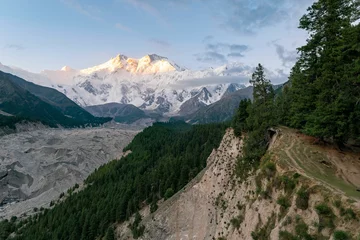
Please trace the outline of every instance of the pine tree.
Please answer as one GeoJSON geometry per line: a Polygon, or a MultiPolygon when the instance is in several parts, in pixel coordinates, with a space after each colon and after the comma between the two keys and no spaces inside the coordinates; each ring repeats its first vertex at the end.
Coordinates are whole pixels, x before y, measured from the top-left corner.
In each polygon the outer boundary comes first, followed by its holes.
{"type": "Polygon", "coordinates": [[[241,99],[239,106],[235,115],[233,118],[232,125],[234,132],[236,136],[240,136],[242,131],[245,131],[246,129],[246,119],[247,119],[249,115],[248,111],[251,104],[251,100],[249,99],[243,99],[242,101],[241,99]]]}
{"type": "Polygon", "coordinates": [[[274,91],[270,80],[266,78],[263,66],[259,63],[255,70],[250,81],[249,81],[252,85],[254,89],[253,90],[253,98],[254,104],[256,104],[260,105],[272,100],[274,96],[274,91]]]}
{"type": "Polygon", "coordinates": [[[111,225],[107,230],[105,238],[107,240],[114,240],[115,238],[115,236],[114,229],[111,225]]]}
{"type": "Polygon", "coordinates": [[[308,13],[303,16],[300,21],[300,27],[308,32],[310,36],[305,46],[299,48],[301,55],[299,60],[294,69],[290,78],[292,86],[292,101],[291,112],[293,113],[291,121],[293,127],[304,127],[305,132],[311,135],[317,136],[323,139],[326,138],[332,139],[338,142],[344,142],[349,136],[349,127],[348,120],[351,114],[352,101],[347,97],[349,93],[346,89],[348,84],[343,77],[346,74],[343,60],[343,47],[346,41],[345,36],[348,31],[352,28],[352,23],[356,18],[358,8],[355,3],[358,1],[340,0],[319,0],[308,9],[308,13]]]}
{"type": "Polygon", "coordinates": [[[253,103],[249,109],[249,115],[246,125],[250,130],[254,130],[258,129],[261,131],[263,131],[270,126],[274,125],[274,114],[273,103],[275,94],[270,80],[266,78],[263,67],[260,63],[256,68],[254,73],[252,74],[252,78],[250,82],[253,86],[253,103]]]}
{"type": "MultiPolygon", "coordinates": [[[[266,151],[269,139],[268,128],[276,124],[274,109],[274,91],[270,80],[267,79],[265,75],[263,66],[259,64],[252,76],[250,82],[253,86],[253,103],[246,108],[248,115],[246,119],[246,129],[248,133],[245,141],[244,150],[244,155],[238,162],[237,168],[240,169],[246,166],[254,167],[259,163],[261,158],[266,151]]],[[[246,104],[244,102],[241,107],[242,112],[246,104]]]]}

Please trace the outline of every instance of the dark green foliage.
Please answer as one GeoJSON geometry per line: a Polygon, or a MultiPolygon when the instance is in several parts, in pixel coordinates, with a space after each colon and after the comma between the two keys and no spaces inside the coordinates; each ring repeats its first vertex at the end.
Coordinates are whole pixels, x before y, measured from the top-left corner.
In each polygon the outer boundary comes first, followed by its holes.
{"type": "Polygon", "coordinates": [[[253,86],[253,101],[251,104],[249,100],[242,101],[239,107],[238,112],[233,122],[237,134],[243,130],[247,130],[245,143],[243,149],[244,153],[237,163],[237,175],[241,178],[245,177],[250,170],[259,165],[261,157],[265,154],[270,138],[268,131],[268,128],[276,124],[274,112],[274,91],[270,80],[266,79],[263,66],[259,64],[252,76],[250,82],[253,86]]]}
{"type": "Polygon", "coordinates": [[[241,215],[238,215],[238,216],[231,219],[230,222],[234,228],[239,229],[240,226],[244,219],[245,218],[241,215]]]}
{"type": "Polygon", "coordinates": [[[32,120],[27,118],[14,116],[6,116],[0,115],[0,127],[7,127],[11,129],[15,129],[15,127],[16,123],[25,122],[32,122],[32,120]]]}
{"type": "Polygon", "coordinates": [[[301,238],[305,239],[309,239],[308,229],[308,225],[302,220],[301,220],[296,224],[295,229],[296,235],[300,237],[301,238]]]}
{"type": "Polygon", "coordinates": [[[298,238],[289,232],[285,231],[280,231],[279,234],[279,240],[298,240],[298,238]]]}
{"type": "Polygon", "coordinates": [[[294,179],[288,176],[284,175],[276,178],[274,184],[277,188],[283,188],[287,194],[288,194],[292,193],[296,186],[296,179],[294,179]]]}
{"type": "Polygon", "coordinates": [[[107,230],[105,237],[105,240],[115,240],[115,236],[114,229],[111,225],[107,230]]]}
{"type": "Polygon", "coordinates": [[[318,230],[319,232],[323,229],[327,227],[331,229],[332,229],[335,227],[334,222],[335,216],[332,210],[329,206],[324,203],[321,204],[317,205],[316,204],[315,208],[319,216],[319,221],[318,230]]]}
{"type": "MultiPolygon", "coordinates": [[[[116,222],[123,222],[135,214],[146,203],[152,206],[159,199],[164,197],[167,189],[172,188],[174,193],[181,189],[206,166],[206,159],[214,148],[218,146],[228,125],[221,124],[197,125],[193,126],[182,122],[156,123],[137,135],[124,151],[131,150],[130,154],[120,160],[115,160],[99,168],[86,179],[86,186],[83,190],[73,193],[51,209],[40,213],[21,229],[16,229],[19,234],[18,239],[40,240],[51,239],[81,239],[88,240],[104,237],[112,224],[116,222]]],[[[134,236],[140,237],[144,230],[138,219],[131,224],[134,236]]]]}
{"type": "Polygon", "coordinates": [[[113,120],[117,122],[130,124],[140,119],[146,118],[150,118],[150,116],[148,115],[142,110],[131,104],[109,103],[105,104],[85,107],[85,110],[97,117],[109,117],[113,118],[113,120]]]}
{"type": "Polygon", "coordinates": [[[296,206],[300,209],[304,210],[308,209],[309,196],[309,192],[307,191],[305,187],[302,186],[297,193],[296,204],[296,206]]]}
{"type": "Polygon", "coordinates": [[[0,222],[0,239],[7,239],[10,234],[16,229],[16,226],[14,222],[12,221],[5,220],[0,222]]]}
{"type": "Polygon", "coordinates": [[[300,174],[296,172],[296,173],[293,174],[293,178],[296,179],[298,179],[301,175],[300,174]]]}
{"type": "Polygon", "coordinates": [[[350,208],[345,209],[341,207],[340,208],[340,215],[345,217],[345,220],[353,220],[357,218],[356,213],[350,208]]]}
{"type": "Polygon", "coordinates": [[[277,204],[279,204],[282,208],[286,209],[290,207],[291,206],[289,198],[285,196],[280,196],[277,200],[277,204]]]}
{"type": "Polygon", "coordinates": [[[318,214],[320,215],[324,215],[328,216],[333,214],[332,210],[329,206],[324,203],[317,205],[315,208],[318,214]]]}
{"type": "Polygon", "coordinates": [[[165,199],[168,199],[174,195],[174,190],[172,188],[168,188],[165,193],[164,196],[165,199]]]}
{"type": "Polygon", "coordinates": [[[155,212],[158,208],[157,202],[155,201],[153,201],[150,205],[150,211],[151,213],[155,212]]]}
{"type": "Polygon", "coordinates": [[[63,196],[64,198],[64,196],[65,195],[63,191],[59,196],[60,200],[63,196]]]}
{"type": "Polygon", "coordinates": [[[133,223],[129,226],[132,232],[134,239],[136,239],[142,236],[144,232],[145,228],[146,227],[140,224],[142,219],[140,214],[138,212],[135,214],[135,218],[133,223]]]}
{"type": "Polygon", "coordinates": [[[300,59],[293,68],[288,86],[278,98],[276,103],[279,115],[279,123],[302,129],[306,133],[320,138],[324,140],[330,140],[340,144],[344,143],[350,138],[359,140],[360,132],[360,82],[360,24],[351,24],[360,18],[359,7],[355,1],[337,0],[318,0],[309,8],[307,13],[300,19],[300,27],[309,33],[307,44],[298,49],[300,53],[300,59]]]}
{"type": "Polygon", "coordinates": [[[311,236],[308,232],[309,227],[308,226],[303,220],[299,219],[299,220],[295,226],[295,234],[292,234],[286,231],[280,231],[279,235],[279,239],[282,240],[313,240],[318,239],[317,237],[313,236],[311,236]]]}
{"type": "Polygon", "coordinates": [[[246,120],[249,116],[248,109],[249,108],[251,104],[251,100],[249,99],[245,99],[241,100],[237,111],[234,117],[233,116],[232,127],[236,136],[240,136],[243,131],[246,131],[246,120]]]}
{"type": "Polygon", "coordinates": [[[341,200],[335,200],[334,202],[334,206],[338,208],[341,208],[341,200]]]}
{"type": "Polygon", "coordinates": [[[351,239],[350,235],[346,232],[342,231],[335,231],[333,235],[333,239],[336,240],[349,240],[351,239]]]}
{"type": "Polygon", "coordinates": [[[270,239],[270,235],[275,225],[276,217],[274,213],[273,213],[269,218],[267,223],[262,228],[258,229],[257,229],[251,233],[253,240],[265,240],[270,239]]]}
{"type": "Polygon", "coordinates": [[[276,164],[274,162],[270,161],[265,161],[265,162],[262,166],[262,173],[264,173],[268,179],[274,177],[276,173],[276,164]]]}

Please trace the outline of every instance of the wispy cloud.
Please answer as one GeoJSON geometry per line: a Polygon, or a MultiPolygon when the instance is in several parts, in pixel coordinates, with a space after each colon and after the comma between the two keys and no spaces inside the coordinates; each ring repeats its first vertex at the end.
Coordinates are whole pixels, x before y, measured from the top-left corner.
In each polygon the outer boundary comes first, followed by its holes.
{"type": "Polygon", "coordinates": [[[203,43],[207,43],[212,41],[214,38],[214,36],[210,35],[206,36],[203,40],[203,43]]]}
{"type": "Polygon", "coordinates": [[[122,30],[122,31],[133,32],[133,30],[132,29],[128,27],[123,25],[124,24],[118,23],[116,23],[115,26],[115,28],[122,30]]]}
{"type": "Polygon", "coordinates": [[[197,61],[205,63],[218,63],[222,64],[227,62],[227,61],[226,57],[222,54],[215,52],[203,52],[205,53],[200,53],[193,55],[195,56],[197,61]]]}
{"type": "Polygon", "coordinates": [[[275,46],[276,52],[278,56],[282,62],[282,65],[285,67],[291,67],[294,65],[298,58],[298,54],[297,51],[289,51],[285,49],[285,47],[275,42],[271,43],[275,46]]]}
{"type": "MultiPolygon", "coordinates": [[[[186,87],[196,87],[200,86],[217,84],[234,83],[238,83],[248,85],[251,76],[248,72],[253,72],[256,68],[246,65],[241,66],[243,67],[233,67],[226,69],[227,73],[234,74],[234,76],[211,76],[203,78],[195,78],[178,81],[171,86],[175,87],[180,89],[186,87]]],[[[265,69],[266,78],[270,79],[273,84],[277,84],[286,82],[289,76],[282,71],[283,70],[278,70],[272,71],[266,68],[265,69]]]]}
{"type": "Polygon", "coordinates": [[[239,57],[243,57],[245,56],[241,53],[239,53],[233,52],[235,53],[230,53],[226,56],[231,57],[235,57],[235,58],[239,57]]]}
{"type": "Polygon", "coordinates": [[[3,47],[6,49],[11,49],[16,50],[18,51],[26,49],[21,45],[17,44],[8,44],[3,47]]]}
{"type": "Polygon", "coordinates": [[[169,42],[155,38],[151,38],[150,40],[149,38],[149,42],[159,47],[164,48],[169,48],[171,46],[169,42]]]}
{"type": "Polygon", "coordinates": [[[101,13],[100,9],[97,7],[93,5],[91,5],[80,3],[80,1],[78,0],[61,0],[64,4],[73,9],[79,13],[86,16],[98,21],[102,21],[104,20],[100,17],[101,13]]]}
{"type": "Polygon", "coordinates": [[[237,58],[244,57],[244,53],[250,50],[250,48],[248,45],[234,44],[227,43],[223,42],[213,42],[214,38],[214,37],[210,36],[206,36],[202,41],[205,45],[205,50],[207,50],[203,53],[201,53],[195,54],[196,60],[200,62],[211,63],[226,63],[228,62],[228,58],[237,58]]]}
{"type": "Polygon", "coordinates": [[[232,44],[220,42],[216,43],[212,43],[206,44],[206,49],[218,52],[223,52],[228,51],[235,54],[238,53],[242,53],[248,50],[249,50],[249,46],[246,45],[232,44]]]}
{"type": "Polygon", "coordinates": [[[255,34],[261,29],[265,27],[276,25],[285,21],[288,21],[296,19],[296,25],[304,6],[309,6],[314,0],[270,0],[225,0],[221,1],[221,4],[214,1],[210,0],[207,5],[212,8],[215,16],[220,22],[221,28],[226,29],[244,34],[255,34]]]}

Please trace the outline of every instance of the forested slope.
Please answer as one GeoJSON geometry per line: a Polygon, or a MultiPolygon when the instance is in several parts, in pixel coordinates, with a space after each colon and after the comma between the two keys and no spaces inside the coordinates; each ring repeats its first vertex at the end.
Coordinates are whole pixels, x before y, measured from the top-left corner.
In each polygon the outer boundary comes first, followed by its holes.
{"type": "MultiPolygon", "coordinates": [[[[6,239],[8,235],[15,230],[16,234],[15,239],[29,239],[33,240],[40,239],[93,239],[105,236],[107,229],[111,234],[111,227],[113,223],[127,220],[142,207],[146,204],[150,204],[152,212],[157,209],[156,201],[164,197],[169,197],[183,187],[200,171],[205,167],[207,158],[213,149],[218,147],[227,126],[223,124],[200,125],[192,126],[179,121],[175,123],[157,123],[138,134],[132,142],[124,151],[131,150],[132,152],[120,160],[115,160],[101,167],[87,178],[85,190],[74,193],[70,190],[67,199],[57,204],[50,210],[46,209],[42,212],[18,223],[4,222],[0,223],[0,239],[6,239]]],[[[132,229],[135,236],[141,234],[143,228],[134,223],[132,229]]]]}

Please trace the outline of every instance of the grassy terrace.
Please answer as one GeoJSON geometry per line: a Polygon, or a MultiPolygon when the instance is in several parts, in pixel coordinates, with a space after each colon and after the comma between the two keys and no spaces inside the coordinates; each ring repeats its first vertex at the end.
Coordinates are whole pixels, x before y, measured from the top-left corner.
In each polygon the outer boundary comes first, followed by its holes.
{"type": "Polygon", "coordinates": [[[333,148],[335,147],[322,146],[314,144],[315,139],[296,132],[296,130],[283,127],[281,127],[281,137],[274,144],[271,151],[280,164],[286,167],[294,168],[299,172],[306,176],[320,181],[324,185],[332,189],[343,192],[349,197],[360,199],[360,192],[355,190],[360,187],[353,179],[348,178],[347,174],[342,169],[348,167],[352,173],[360,173],[359,165],[360,153],[348,152],[340,152],[333,148]],[[354,161],[358,164],[351,165],[354,161]]]}

